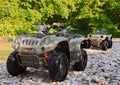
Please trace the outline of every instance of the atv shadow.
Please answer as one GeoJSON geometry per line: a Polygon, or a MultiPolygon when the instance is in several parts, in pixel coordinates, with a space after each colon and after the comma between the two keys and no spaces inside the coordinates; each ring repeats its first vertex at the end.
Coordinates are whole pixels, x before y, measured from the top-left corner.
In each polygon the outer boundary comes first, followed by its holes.
{"type": "Polygon", "coordinates": [[[54,82],[49,78],[49,74],[48,70],[47,70],[44,68],[37,69],[33,68],[30,68],[28,67],[25,73],[19,75],[21,78],[20,82],[21,81],[25,80],[23,79],[30,80],[31,80],[35,82],[39,82],[38,81],[47,83],[54,82]]]}
{"type": "MultiPolygon", "coordinates": [[[[20,78],[20,82],[24,82],[26,79],[27,81],[31,80],[35,82],[48,83],[46,84],[54,83],[54,81],[50,79],[49,72],[47,69],[42,67],[39,69],[32,68],[28,67],[25,73],[19,75],[16,77],[20,78]]],[[[70,71],[70,73],[75,71],[73,69],[70,65],[68,72],[69,73],[70,71]]],[[[53,73],[53,75],[54,75],[54,74],[53,73]]],[[[30,82],[29,81],[29,83],[30,83],[30,82]]]]}

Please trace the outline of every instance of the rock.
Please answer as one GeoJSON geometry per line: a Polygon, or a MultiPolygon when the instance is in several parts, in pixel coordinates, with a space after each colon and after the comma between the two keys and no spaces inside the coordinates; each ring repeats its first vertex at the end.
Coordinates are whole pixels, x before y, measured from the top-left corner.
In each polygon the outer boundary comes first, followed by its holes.
{"type": "Polygon", "coordinates": [[[105,83],[104,82],[101,82],[97,85],[105,85],[105,83]]]}
{"type": "Polygon", "coordinates": [[[41,85],[50,85],[50,83],[42,82],[41,85]]]}
{"type": "Polygon", "coordinates": [[[120,81],[119,80],[118,85],[120,85],[120,81]]]}
{"type": "Polygon", "coordinates": [[[115,76],[115,80],[116,80],[120,81],[120,76],[116,77],[115,76]]]}
{"type": "Polygon", "coordinates": [[[82,81],[90,82],[90,81],[89,77],[84,77],[83,76],[82,81]]]}
{"type": "Polygon", "coordinates": [[[71,83],[71,81],[70,80],[66,80],[63,82],[67,83],[71,83]]]}
{"type": "Polygon", "coordinates": [[[33,76],[32,81],[37,82],[38,82],[38,78],[34,77],[33,76]]]}
{"type": "Polygon", "coordinates": [[[73,85],[78,85],[77,81],[76,83],[74,82],[70,84],[73,85]]]}
{"type": "Polygon", "coordinates": [[[110,74],[108,73],[104,73],[104,77],[107,79],[108,78],[110,78],[110,74]]]}
{"type": "Polygon", "coordinates": [[[95,77],[90,81],[98,84],[100,83],[100,79],[98,77],[95,77]]]}

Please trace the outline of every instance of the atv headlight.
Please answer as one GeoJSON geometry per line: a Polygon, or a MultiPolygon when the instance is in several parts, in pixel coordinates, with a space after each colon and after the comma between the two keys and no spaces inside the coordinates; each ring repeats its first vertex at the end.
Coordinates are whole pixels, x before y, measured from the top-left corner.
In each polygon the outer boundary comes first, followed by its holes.
{"type": "Polygon", "coordinates": [[[89,36],[90,37],[92,37],[91,33],[89,36]]]}
{"type": "Polygon", "coordinates": [[[44,44],[48,45],[49,43],[50,45],[51,41],[50,37],[46,37],[46,39],[45,37],[43,41],[44,43],[44,44]]]}
{"type": "Polygon", "coordinates": [[[15,39],[14,42],[16,44],[20,44],[21,40],[21,38],[19,37],[15,39]]]}
{"type": "Polygon", "coordinates": [[[22,38],[18,37],[14,39],[12,46],[12,48],[17,49],[21,41],[21,39],[22,38]]]}
{"type": "Polygon", "coordinates": [[[103,36],[100,37],[103,38],[103,36]]]}

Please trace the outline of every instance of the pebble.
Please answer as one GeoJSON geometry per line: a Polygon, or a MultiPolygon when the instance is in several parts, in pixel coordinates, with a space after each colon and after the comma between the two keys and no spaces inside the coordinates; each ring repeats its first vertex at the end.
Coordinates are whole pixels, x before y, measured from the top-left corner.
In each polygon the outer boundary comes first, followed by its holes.
{"type": "Polygon", "coordinates": [[[99,49],[98,50],[94,49],[84,49],[87,51],[88,57],[87,67],[86,67],[85,71],[81,71],[79,72],[75,71],[71,71],[69,70],[68,74],[65,80],[61,82],[53,82],[49,77],[49,73],[46,73],[44,68],[37,69],[31,68],[27,68],[27,72],[24,74],[19,75],[15,77],[12,76],[7,72],[6,65],[5,63],[0,63],[0,85],[33,85],[120,85],[120,43],[113,43],[113,45],[112,49],[108,49],[107,51],[103,51],[99,49]]]}
{"type": "Polygon", "coordinates": [[[98,84],[100,83],[100,79],[98,77],[95,77],[90,81],[98,84]]]}

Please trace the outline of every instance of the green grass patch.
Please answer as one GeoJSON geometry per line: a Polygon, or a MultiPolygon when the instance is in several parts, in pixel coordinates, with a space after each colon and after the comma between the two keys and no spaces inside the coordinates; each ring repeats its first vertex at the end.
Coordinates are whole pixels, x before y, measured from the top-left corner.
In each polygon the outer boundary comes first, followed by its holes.
{"type": "Polygon", "coordinates": [[[3,41],[5,42],[0,42],[0,60],[5,60],[6,61],[9,55],[13,50],[12,46],[11,48],[11,43],[9,42],[7,42],[3,41]]]}

